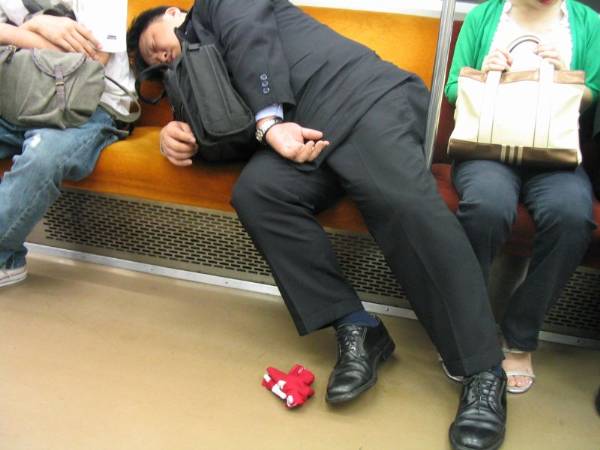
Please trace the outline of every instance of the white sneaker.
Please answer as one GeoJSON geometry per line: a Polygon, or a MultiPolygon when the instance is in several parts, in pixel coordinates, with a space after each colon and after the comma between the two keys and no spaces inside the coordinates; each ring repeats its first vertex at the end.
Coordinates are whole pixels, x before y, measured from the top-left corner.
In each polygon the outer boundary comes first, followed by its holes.
{"type": "Polygon", "coordinates": [[[27,269],[26,265],[21,267],[12,269],[0,268],[0,288],[21,282],[27,277],[27,269]]]}

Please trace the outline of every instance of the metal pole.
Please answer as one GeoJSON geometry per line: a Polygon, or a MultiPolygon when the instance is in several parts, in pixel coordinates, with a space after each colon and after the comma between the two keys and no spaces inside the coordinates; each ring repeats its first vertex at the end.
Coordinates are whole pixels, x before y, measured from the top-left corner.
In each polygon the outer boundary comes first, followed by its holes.
{"type": "Polygon", "coordinates": [[[452,35],[455,8],[456,0],[443,0],[442,9],[440,19],[440,28],[432,79],[431,96],[428,111],[425,146],[426,163],[428,168],[432,165],[434,146],[438,131],[438,125],[441,109],[445,79],[452,35]]]}

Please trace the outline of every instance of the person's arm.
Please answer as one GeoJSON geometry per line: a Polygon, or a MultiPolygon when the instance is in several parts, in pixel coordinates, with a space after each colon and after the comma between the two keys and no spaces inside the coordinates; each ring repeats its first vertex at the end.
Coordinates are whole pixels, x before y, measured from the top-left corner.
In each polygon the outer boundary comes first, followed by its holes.
{"type": "Polygon", "coordinates": [[[60,17],[40,14],[23,23],[20,28],[38,35],[42,37],[56,47],[61,49],[66,52],[74,52],[83,53],[96,60],[100,44],[86,27],[67,17],[60,17]]]}
{"type": "MultiPolygon", "coordinates": [[[[261,117],[260,112],[273,104],[294,105],[295,101],[290,81],[290,71],[280,38],[271,0],[205,0],[194,4],[193,13],[203,26],[213,33],[223,49],[225,62],[232,74],[234,84],[255,115],[258,115],[257,126],[274,116],[261,117]]],[[[284,122],[271,127],[265,137],[265,141],[284,158],[300,163],[313,161],[330,142],[323,140],[323,132],[306,128],[296,123],[284,122]]]]}
{"type": "MultiPolygon", "coordinates": [[[[19,27],[5,23],[0,23],[0,45],[14,45],[21,48],[44,48],[62,51],[66,51],[65,49],[55,45],[40,34],[29,30],[23,26],[19,27]]],[[[98,51],[94,51],[94,58],[105,66],[110,58],[110,54],[98,51]]]]}
{"type": "Polygon", "coordinates": [[[0,23],[0,45],[14,45],[23,48],[44,48],[59,49],[49,41],[36,33],[30,31],[7,23],[0,23]]]}
{"type": "Polygon", "coordinates": [[[205,27],[215,35],[223,50],[223,56],[227,66],[231,71],[234,84],[254,114],[273,104],[296,104],[291,87],[289,68],[282,46],[271,0],[206,0],[201,2],[197,1],[194,6],[193,12],[205,27]]]}
{"type": "Polygon", "coordinates": [[[465,19],[460,31],[456,44],[454,54],[445,89],[445,94],[448,100],[451,104],[455,104],[457,98],[458,84],[458,79],[461,69],[465,67],[477,68],[476,51],[478,38],[478,25],[476,19],[473,18],[472,14],[468,14],[465,19]]]}
{"type": "Polygon", "coordinates": [[[587,41],[585,45],[584,59],[582,67],[586,75],[586,87],[582,102],[582,106],[589,107],[593,102],[597,101],[600,91],[600,16],[594,15],[591,23],[587,28],[587,41]]]}

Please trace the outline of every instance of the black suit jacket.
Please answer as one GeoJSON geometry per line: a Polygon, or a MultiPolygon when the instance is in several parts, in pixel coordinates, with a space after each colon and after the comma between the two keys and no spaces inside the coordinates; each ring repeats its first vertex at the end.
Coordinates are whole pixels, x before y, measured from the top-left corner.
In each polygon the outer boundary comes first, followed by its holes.
{"type": "Polygon", "coordinates": [[[191,13],[192,17],[185,34],[194,34],[196,39],[202,40],[201,33],[194,29],[194,23],[198,23],[213,36],[216,44],[221,51],[234,85],[254,113],[270,105],[279,103],[284,105],[285,119],[322,131],[331,144],[312,165],[302,164],[299,168],[308,169],[316,166],[345,139],[356,123],[379,98],[414,75],[383,61],[370,49],[340,35],[312,18],[286,0],[197,0],[191,13]]]}

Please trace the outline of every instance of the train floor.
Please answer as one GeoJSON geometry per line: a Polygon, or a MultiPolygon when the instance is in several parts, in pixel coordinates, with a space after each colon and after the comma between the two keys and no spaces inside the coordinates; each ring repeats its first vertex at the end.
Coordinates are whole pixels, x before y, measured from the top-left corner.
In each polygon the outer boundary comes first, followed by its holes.
{"type": "MultiPolygon", "coordinates": [[[[448,450],[447,430],[455,414],[460,388],[442,375],[435,350],[417,321],[384,316],[385,322],[397,344],[395,355],[380,368],[378,384],[352,403],[331,408],[324,400],[327,378],[335,359],[334,333],[327,329],[307,337],[299,338],[279,298],[133,272],[34,254],[29,257],[29,276],[26,282],[0,290],[0,450],[347,450],[448,450]],[[283,403],[259,384],[267,366],[289,369],[295,362],[305,365],[316,374],[315,397],[298,410],[287,410],[283,403]]],[[[600,351],[543,343],[535,356],[536,384],[528,394],[509,397],[508,432],[503,450],[600,450],[600,418],[593,408],[593,398],[600,384],[600,351]]]]}

